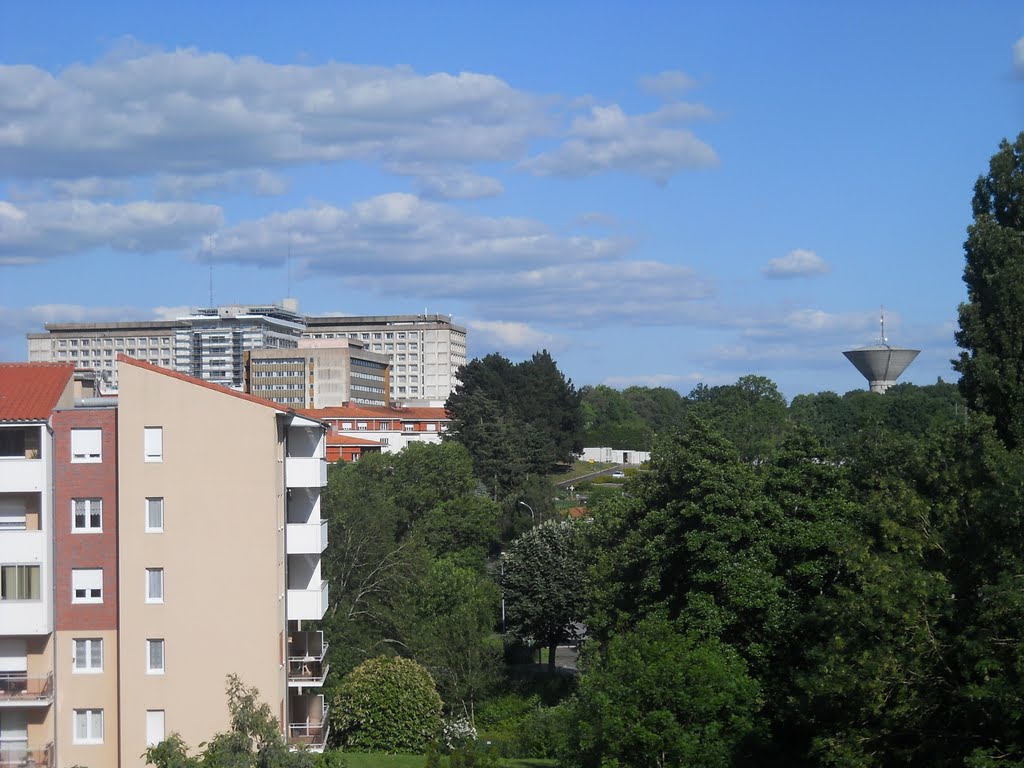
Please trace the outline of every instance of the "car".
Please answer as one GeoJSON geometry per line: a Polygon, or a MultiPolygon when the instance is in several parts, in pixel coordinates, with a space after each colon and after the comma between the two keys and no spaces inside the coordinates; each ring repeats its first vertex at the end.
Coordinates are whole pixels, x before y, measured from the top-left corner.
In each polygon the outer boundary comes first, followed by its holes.
{"type": "Polygon", "coordinates": [[[616,471],[612,473],[611,477],[615,479],[621,479],[625,477],[625,473],[622,471],[616,471]]]}

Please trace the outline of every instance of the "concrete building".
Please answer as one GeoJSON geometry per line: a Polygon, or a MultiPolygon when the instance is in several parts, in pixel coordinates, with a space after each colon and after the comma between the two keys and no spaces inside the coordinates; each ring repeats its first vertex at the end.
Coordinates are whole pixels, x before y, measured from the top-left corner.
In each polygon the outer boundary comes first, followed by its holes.
{"type": "Polygon", "coordinates": [[[290,298],[277,305],[231,305],[193,310],[189,315],[170,321],[102,323],[46,323],[46,333],[28,333],[29,362],[72,362],[80,369],[100,371],[109,392],[118,388],[116,356],[122,354],[241,391],[244,387],[245,353],[257,350],[296,349],[300,337],[313,341],[357,340],[363,342],[366,351],[382,354],[392,363],[388,389],[389,401],[407,401],[425,405],[443,405],[457,384],[456,371],[466,363],[466,328],[453,324],[449,315],[336,316],[301,316],[296,301],[290,298]]]}
{"type": "Polygon", "coordinates": [[[327,525],[320,515],[320,492],[326,483],[325,424],[286,407],[123,356],[118,359],[120,390],[118,398],[97,398],[77,384],[73,364],[0,365],[0,765],[74,766],[143,766],[142,752],[176,730],[192,747],[230,726],[224,693],[226,675],[233,673],[254,687],[278,717],[289,743],[321,749],[327,736],[327,709],[320,689],[327,675],[326,646],[316,624],[326,611],[328,595],[319,560],[327,544],[327,525]]]}
{"type": "Polygon", "coordinates": [[[364,343],[353,339],[319,339],[301,338],[297,349],[256,350],[245,353],[245,391],[280,404],[300,408],[339,407],[348,402],[371,406],[388,406],[390,361],[385,355],[367,351],[364,343]]]}
{"type": "MultiPolygon", "coordinates": [[[[39,765],[52,765],[54,750],[54,574],[53,561],[55,520],[53,507],[55,471],[53,412],[57,408],[72,405],[74,397],[73,365],[1,364],[0,369],[0,765],[25,765],[30,759],[39,765]]],[[[79,440],[77,460],[88,461],[95,446],[79,440]]]]}
{"type": "Polygon", "coordinates": [[[418,315],[360,316],[307,316],[304,337],[316,339],[356,338],[367,344],[370,351],[387,355],[391,361],[390,399],[394,402],[411,400],[433,402],[443,405],[457,384],[457,370],[466,364],[466,328],[453,324],[449,315],[418,315]]]}
{"type": "Polygon", "coordinates": [[[117,355],[122,354],[169,369],[174,369],[176,354],[175,347],[178,327],[185,327],[185,320],[168,321],[80,323],[49,323],[45,325],[46,333],[28,333],[28,362],[72,363],[78,370],[91,370],[98,373],[107,389],[112,391],[117,389],[117,355]]]}

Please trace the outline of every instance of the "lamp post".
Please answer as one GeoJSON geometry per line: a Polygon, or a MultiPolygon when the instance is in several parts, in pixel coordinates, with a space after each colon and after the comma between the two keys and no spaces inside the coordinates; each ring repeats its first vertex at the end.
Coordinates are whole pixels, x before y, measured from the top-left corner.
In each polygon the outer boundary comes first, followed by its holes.
{"type": "Polygon", "coordinates": [[[524,501],[518,501],[519,505],[525,506],[529,510],[531,514],[531,518],[533,522],[536,522],[536,517],[533,508],[528,504],[524,501]]]}

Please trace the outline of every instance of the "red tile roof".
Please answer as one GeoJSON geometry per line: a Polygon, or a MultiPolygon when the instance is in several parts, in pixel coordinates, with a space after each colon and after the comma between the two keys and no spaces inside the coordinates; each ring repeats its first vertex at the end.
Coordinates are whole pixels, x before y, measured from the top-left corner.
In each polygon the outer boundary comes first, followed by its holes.
{"type": "Polygon", "coordinates": [[[421,407],[394,407],[350,405],[349,406],[308,409],[297,409],[301,413],[320,420],[330,419],[334,420],[341,419],[368,418],[379,419],[418,420],[449,420],[445,408],[421,407]]]}
{"type": "Polygon", "coordinates": [[[1,363],[0,368],[0,421],[38,421],[47,420],[74,374],[75,365],[62,363],[1,363]]]}
{"type": "MultiPolygon", "coordinates": [[[[117,361],[129,364],[142,369],[157,373],[185,382],[264,406],[285,413],[295,413],[299,415],[306,415],[286,406],[249,394],[240,392],[221,385],[209,382],[139,360],[123,354],[118,354],[117,361]]],[[[317,416],[306,416],[313,419],[317,421],[317,416]]]]}
{"type": "Polygon", "coordinates": [[[353,436],[345,434],[334,434],[328,433],[326,442],[328,446],[363,446],[361,445],[382,447],[382,442],[353,436]]]}

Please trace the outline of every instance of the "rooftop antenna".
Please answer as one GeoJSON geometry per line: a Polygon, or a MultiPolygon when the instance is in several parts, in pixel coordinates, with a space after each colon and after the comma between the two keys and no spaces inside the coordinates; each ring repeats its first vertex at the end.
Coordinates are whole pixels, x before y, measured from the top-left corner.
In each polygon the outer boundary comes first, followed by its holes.
{"type": "Polygon", "coordinates": [[[881,305],[880,310],[881,341],[881,345],[887,345],[887,340],[885,332],[884,305],[881,305]]]}
{"type": "Polygon", "coordinates": [[[212,260],[209,266],[209,305],[207,306],[214,307],[214,299],[213,276],[214,273],[212,260]]]}
{"type": "Polygon", "coordinates": [[[292,242],[292,234],[289,229],[288,238],[288,244],[286,264],[287,284],[287,296],[292,296],[291,285],[291,281],[292,277],[291,270],[292,242]]]}

